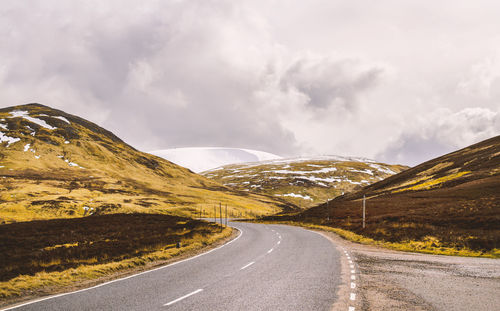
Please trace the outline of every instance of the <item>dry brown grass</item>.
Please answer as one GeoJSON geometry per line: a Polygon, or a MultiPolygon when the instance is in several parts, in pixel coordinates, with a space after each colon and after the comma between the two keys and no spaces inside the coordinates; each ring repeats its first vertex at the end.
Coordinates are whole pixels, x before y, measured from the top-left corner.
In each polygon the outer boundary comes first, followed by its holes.
{"type": "Polygon", "coordinates": [[[93,279],[156,261],[168,259],[190,250],[199,249],[231,234],[231,228],[221,229],[215,224],[173,216],[137,214],[117,214],[71,219],[61,219],[29,222],[0,226],[0,239],[3,243],[0,248],[0,298],[6,298],[22,294],[26,291],[48,286],[63,286],[84,280],[93,279]],[[181,248],[176,247],[177,242],[181,243],[181,248]]]}

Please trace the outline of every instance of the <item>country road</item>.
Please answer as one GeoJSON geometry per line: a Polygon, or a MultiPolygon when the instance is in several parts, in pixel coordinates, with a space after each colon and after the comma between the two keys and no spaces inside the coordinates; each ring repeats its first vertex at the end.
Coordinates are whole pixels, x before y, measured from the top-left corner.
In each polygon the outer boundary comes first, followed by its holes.
{"type": "Polygon", "coordinates": [[[221,247],[195,257],[140,274],[106,283],[90,288],[41,300],[25,303],[9,309],[16,310],[330,310],[336,299],[337,288],[341,281],[341,255],[336,249],[333,243],[321,235],[301,228],[288,226],[245,223],[229,223],[242,232],[236,239],[221,247]]]}

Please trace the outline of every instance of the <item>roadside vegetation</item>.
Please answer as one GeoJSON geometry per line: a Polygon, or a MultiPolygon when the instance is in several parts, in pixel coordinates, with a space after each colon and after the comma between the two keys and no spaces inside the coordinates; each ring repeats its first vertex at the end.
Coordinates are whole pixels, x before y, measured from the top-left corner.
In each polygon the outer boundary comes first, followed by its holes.
{"type": "Polygon", "coordinates": [[[459,246],[447,246],[435,237],[429,235],[420,240],[413,240],[409,239],[398,242],[391,242],[383,240],[376,240],[356,233],[348,230],[324,225],[320,225],[304,222],[289,221],[277,219],[273,221],[267,220],[256,220],[260,222],[278,224],[284,224],[298,226],[310,229],[332,232],[349,241],[362,244],[369,245],[378,246],[393,250],[409,252],[415,252],[438,255],[473,257],[500,258],[500,249],[496,248],[482,251],[459,246]]]}
{"type": "Polygon", "coordinates": [[[44,220],[9,224],[0,226],[0,263],[0,298],[5,299],[39,291],[47,293],[64,286],[68,286],[83,281],[101,278],[138,267],[154,264],[160,264],[167,260],[184,253],[198,250],[212,243],[230,236],[233,229],[226,227],[222,228],[212,223],[174,216],[146,214],[114,214],[112,215],[93,216],[82,218],[44,220]]]}
{"type": "Polygon", "coordinates": [[[318,205],[302,212],[288,215],[266,217],[267,220],[290,221],[336,229],[341,235],[356,241],[380,245],[395,249],[449,255],[499,257],[500,243],[500,135],[490,139],[429,161],[356,191],[340,196],[329,202],[318,205]],[[364,227],[362,215],[363,197],[366,197],[366,218],[364,227]]]}

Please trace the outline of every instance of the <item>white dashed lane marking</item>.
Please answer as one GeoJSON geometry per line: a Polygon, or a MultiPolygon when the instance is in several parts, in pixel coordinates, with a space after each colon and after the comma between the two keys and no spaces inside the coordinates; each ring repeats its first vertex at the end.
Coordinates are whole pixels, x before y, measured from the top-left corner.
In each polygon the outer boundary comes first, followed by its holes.
{"type": "Polygon", "coordinates": [[[256,262],[254,261],[251,262],[239,269],[242,270],[243,270],[252,265],[256,262]]]}
{"type": "Polygon", "coordinates": [[[165,306],[169,306],[184,299],[196,294],[204,290],[202,289],[198,289],[188,294],[174,300],[163,305],[165,306]]]}

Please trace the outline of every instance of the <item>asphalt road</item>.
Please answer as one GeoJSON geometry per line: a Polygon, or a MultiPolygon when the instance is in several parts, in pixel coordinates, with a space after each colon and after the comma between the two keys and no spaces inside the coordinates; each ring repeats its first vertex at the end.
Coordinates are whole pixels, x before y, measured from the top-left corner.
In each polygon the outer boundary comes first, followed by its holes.
{"type": "Polygon", "coordinates": [[[229,223],[241,231],[241,235],[228,244],[209,252],[190,259],[134,276],[109,282],[98,286],[18,306],[14,310],[217,310],[330,310],[336,299],[337,288],[340,283],[340,255],[330,240],[316,233],[298,227],[247,223],[229,223]]]}

